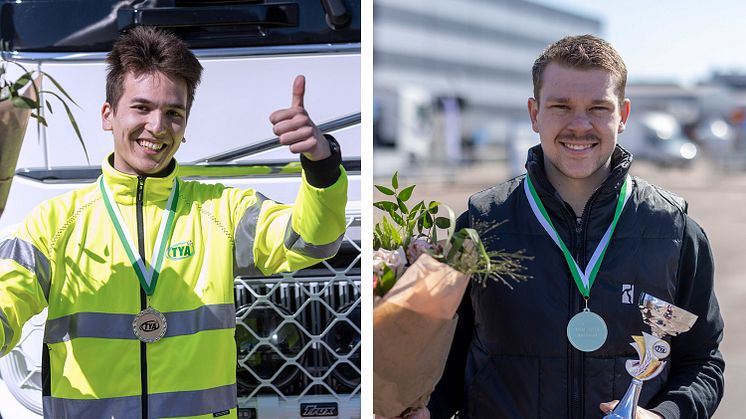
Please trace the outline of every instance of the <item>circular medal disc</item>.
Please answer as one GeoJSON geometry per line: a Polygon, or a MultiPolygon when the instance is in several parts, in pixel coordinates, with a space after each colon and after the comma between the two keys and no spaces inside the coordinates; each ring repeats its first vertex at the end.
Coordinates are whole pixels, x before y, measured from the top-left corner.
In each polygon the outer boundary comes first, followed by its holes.
{"type": "Polygon", "coordinates": [[[165,334],[167,327],[166,319],[164,315],[150,306],[135,316],[132,325],[135,336],[140,340],[147,343],[152,343],[161,339],[165,334]]]}
{"type": "Polygon", "coordinates": [[[606,340],[608,333],[607,325],[603,319],[598,315],[586,309],[572,317],[567,326],[567,336],[570,343],[577,349],[584,352],[591,352],[600,348],[606,340]]]}

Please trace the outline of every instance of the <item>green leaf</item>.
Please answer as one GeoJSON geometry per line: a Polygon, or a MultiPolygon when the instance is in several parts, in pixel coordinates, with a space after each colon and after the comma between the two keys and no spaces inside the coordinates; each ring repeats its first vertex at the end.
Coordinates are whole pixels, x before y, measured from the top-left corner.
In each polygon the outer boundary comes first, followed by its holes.
{"type": "Polygon", "coordinates": [[[37,109],[37,102],[27,97],[23,96],[14,96],[11,98],[11,102],[14,107],[22,109],[37,109]]]}
{"type": "Polygon", "coordinates": [[[425,229],[429,229],[431,228],[433,224],[433,220],[431,215],[430,214],[426,212],[425,214],[424,212],[423,222],[422,224],[425,229]]]}
{"type": "Polygon", "coordinates": [[[406,223],[402,217],[394,211],[390,211],[388,212],[394,222],[399,225],[405,228],[406,224],[406,223]]]}
{"type": "Polygon", "coordinates": [[[376,202],[373,204],[375,207],[387,212],[392,210],[396,210],[398,205],[394,203],[389,201],[378,201],[380,202],[376,202]]]}
{"type": "Polygon", "coordinates": [[[409,213],[409,211],[405,204],[403,200],[397,197],[398,208],[401,210],[402,214],[406,214],[405,215],[409,213]]]}
{"type": "Polygon", "coordinates": [[[477,251],[479,252],[479,256],[486,262],[488,270],[490,267],[490,259],[485,248],[483,243],[476,230],[472,228],[463,228],[462,230],[466,232],[467,236],[472,240],[475,246],[477,251]]]}
{"type": "Polygon", "coordinates": [[[69,107],[66,102],[53,92],[46,92],[54,95],[60,100],[64,107],[70,122],[83,149],[86,159],[90,166],[90,161],[88,153],[77,123],[69,107]]]}
{"type": "Polygon", "coordinates": [[[390,239],[389,247],[386,248],[389,250],[393,250],[397,248],[402,245],[402,240],[400,235],[396,227],[390,223],[386,218],[383,221],[385,231],[390,239]]]}
{"type": "Polygon", "coordinates": [[[395,192],[392,190],[388,188],[381,185],[374,185],[380,192],[386,195],[393,196],[395,195],[395,192]]]}
{"type": "Polygon", "coordinates": [[[411,185],[402,190],[399,194],[398,197],[405,201],[409,200],[416,185],[411,185]]]}
{"type": "Polygon", "coordinates": [[[26,72],[26,73],[19,77],[13,84],[13,89],[18,90],[22,89],[25,86],[32,80],[32,72],[26,72]]]}
{"type": "Polygon", "coordinates": [[[446,257],[446,262],[452,261],[453,257],[460,251],[464,243],[467,236],[466,229],[463,229],[458,232],[454,233],[451,239],[451,247],[449,252],[446,257]]]}
{"type": "Polygon", "coordinates": [[[396,189],[398,189],[398,171],[393,174],[391,182],[393,188],[396,189]]]}
{"type": "Polygon", "coordinates": [[[86,157],[88,163],[90,166],[90,161],[88,153],[77,123],[72,112],[69,107],[65,100],[56,93],[52,91],[45,90],[40,93],[49,94],[57,98],[62,104],[65,109],[66,113],[71,124],[82,147],[86,157]]]}
{"type": "Polygon", "coordinates": [[[441,202],[433,201],[431,201],[428,206],[428,210],[430,214],[437,214],[438,210],[438,206],[442,203],[441,202]]]}
{"type": "Polygon", "coordinates": [[[48,100],[45,100],[46,106],[50,113],[51,114],[53,114],[53,110],[51,104],[48,100]]]}
{"type": "Polygon", "coordinates": [[[424,203],[425,202],[421,201],[418,203],[410,209],[411,214],[412,213],[416,213],[424,208],[424,203]]]}
{"type": "Polygon", "coordinates": [[[38,120],[40,124],[41,124],[44,126],[48,126],[48,124],[45,118],[35,113],[31,113],[31,115],[30,116],[38,120]]]}
{"type": "MultiPolygon", "coordinates": [[[[78,106],[76,102],[73,99],[62,87],[52,76],[45,72],[42,72],[43,76],[48,78],[65,97],[71,102],[77,106],[78,106]]],[[[87,157],[87,153],[86,151],[86,155],[87,157]]],[[[65,103],[64,100],[63,103],[65,103]]]]}
{"type": "Polygon", "coordinates": [[[449,218],[443,217],[438,217],[435,219],[435,223],[437,227],[442,229],[446,229],[451,226],[450,225],[451,223],[449,218]]]}
{"type": "Polygon", "coordinates": [[[378,295],[381,296],[385,295],[395,284],[397,280],[396,276],[394,271],[384,264],[384,272],[383,277],[379,278],[379,282],[377,292],[378,295]]]}

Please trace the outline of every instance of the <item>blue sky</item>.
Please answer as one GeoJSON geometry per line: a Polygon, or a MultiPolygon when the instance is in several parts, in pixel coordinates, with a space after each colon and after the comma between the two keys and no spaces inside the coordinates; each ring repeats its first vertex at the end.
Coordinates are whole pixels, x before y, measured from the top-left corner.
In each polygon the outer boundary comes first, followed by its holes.
{"type": "Polygon", "coordinates": [[[613,44],[627,63],[630,81],[661,81],[670,80],[685,84],[691,84],[707,78],[713,70],[746,73],[746,26],[742,23],[746,15],[746,2],[731,0],[704,1],[700,0],[619,0],[615,1],[595,0],[530,0],[538,3],[596,18],[602,22],[601,36],[613,44]]]}

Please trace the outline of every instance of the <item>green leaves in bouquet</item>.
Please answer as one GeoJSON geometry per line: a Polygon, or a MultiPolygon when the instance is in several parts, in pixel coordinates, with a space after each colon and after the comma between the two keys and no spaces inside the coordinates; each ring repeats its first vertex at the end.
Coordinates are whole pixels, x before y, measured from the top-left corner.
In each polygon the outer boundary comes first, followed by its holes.
{"type": "Polygon", "coordinates": [[[412,239],[422,237],[429,237],[432,243],[437,243],[437,227],[446,229],[450,222],[446,217],[436,217],[440,203],[432,200],[427,206],[423,200],[410,207],[406,204],[411,198],[416,185],[407,186],[399,190],[398,171],[392,176],[390,186],[374,185],[378,191],[387,196],[391,197],[391,200],[385,200],[374,202],[374,206],[387,214],[388,218],[384,217],[374,228],[374,249],[381,249],[394,250],[399,247],[407,248],[412,239]]]}
{"type": "Polygon", "coordinates": [[[384,273],[381,278],[378,278],[374,287],[374,291],[377,296],[382,297],[396,284],[397,278],[395,272],[387,266],[383,264],[383,269],[384,273]]]}
{"type": "MultiPolygon", "coordinates": [[[[526,269],[523,265],[524,260],[532,260],[533,256],[527,256],[524,250],[509,252],[503,250],[488,250],[484,244],[476,228],[464,228],[452,234],[450,241],[450,248],[447,255],[440,260],[448,264],[458,271],[469,274],[475,282],[485,286],[489,280],[500,282],[512,288],[509,279],[515,282],[528,280],[530,276],[524,273],[526,269]]],[[[482,229],[483,225],[479,227],[482,232],[486,233],[504,223],[504,221],[489,225],[482,229]]]]}
{"type": "MultiPolygon", "coordinates": [[[[400,247],[409,253],[412,240],[423,239],[431,246],[424,250],[437,260],[446,264],[458,271],[471,276],[474,281],[486,287],[488,280],[499,282],[511,287],[511,281],[522,281],[530,278],[525,273],[524,261],[534,258],[525,255],[524,251],[509,252],[504,250],[489,250],[480,237],[500,226],[503,222],[490,222],[485,225],[481,224],[455,231],[455,216],[452,210],[438,201],[420,201],[410,207],[407,205],[412,196],[415,185],[405,187],[399,190],[398,172],[392,176],[390,185],[375,185],[378,191],[390,199],[374,202],[374,206],[386,214],[374,227],[374,250],[394,251],[400,247]],[[445,245],[438,240],[438,230],[445,230],[445,245]],[[442,206],[448,211],[448,217],[437,216],[442,206]]],[[[383,296],[397,280],[395,273],[384,262],[383,270],[379,271],[374,287],[376,295],[383,296]]],[[[408,254],[406,258],[415,257],[408,254]]]]}
{"type": "Polygon", "coordinates": [[[38,70],[39,74],[46,78],[53,84],[57,91],[49,90],[40,90],[33,81],[35,71],[29,71],[21,63],[5,60],[5,52],[9,50],[7,44],[1,44],[0,50],[3,54],[3,61],[0,65],[0,101],[9,100],[14,107],[21,109],[31,109],[30,116],[36,119],[39,125],[48,126],[48,122],[42,114],[42,106],[46,108],[53,115],[53,109],[49,101],[45,100],[43,106],[42,102],[22,95],[22,90],[29,84],[34,89],[36,99],[48,95],[54,97],[60,102],[65,110],[68,119],[83,149],[86,159],[90,165],[89,156],[78,125],[68,103],[77,104],[61,85],[52,76],[45,72],[38,70]],[[6,66],[9,62],[21,68],[24,72],[19,78],[12,82],[6,79],[6,66]]]}
{"type": "Polygon", "coordinates": [[[381,222],[376,224],[374,228],[374,249],[385,248],[383,249],[391,250],[395,249],[402,245],[402,239],[396,226],[390,223],[385,217],[381,222]]]}

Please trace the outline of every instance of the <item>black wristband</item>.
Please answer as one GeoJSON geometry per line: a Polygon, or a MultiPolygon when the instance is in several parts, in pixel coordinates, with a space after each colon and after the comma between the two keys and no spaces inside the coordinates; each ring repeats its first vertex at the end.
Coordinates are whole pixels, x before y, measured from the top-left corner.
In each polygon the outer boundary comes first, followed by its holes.
{"type": "Polygon", "coordinates": [[[324,159],[316,161],[308,159],[302,154],[300,158],[302,167],[306,175],[306,179],[310,185],[319,188],[325,188],[331,186],[338,180],[341,174],[339,167],[342,162],[341,150],[338,143],[334,137],[328,134],[323,135],[329,143],[331,155],[324,159]]]}

